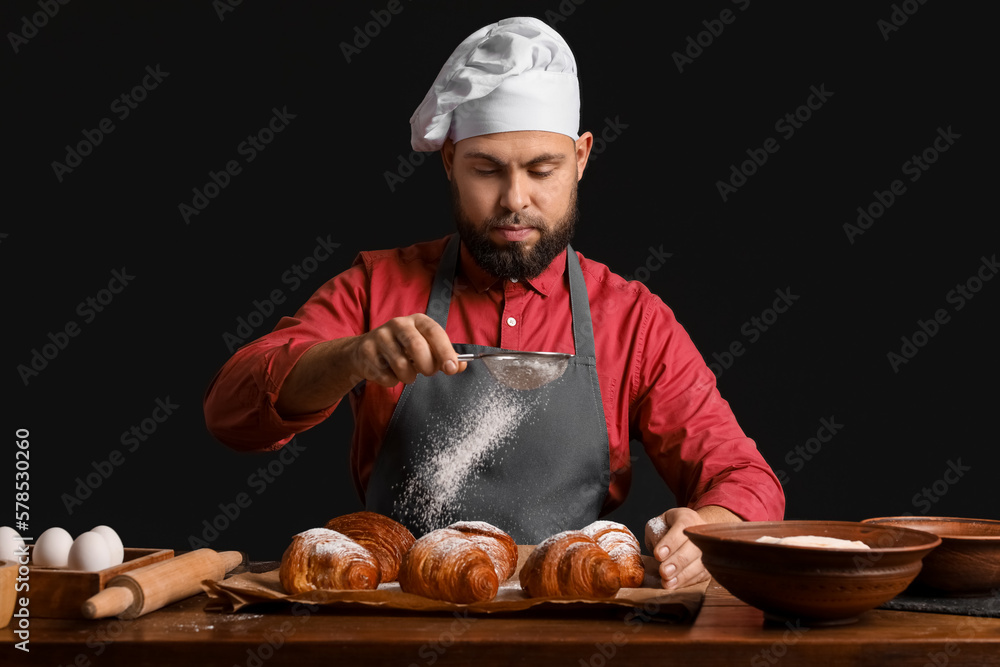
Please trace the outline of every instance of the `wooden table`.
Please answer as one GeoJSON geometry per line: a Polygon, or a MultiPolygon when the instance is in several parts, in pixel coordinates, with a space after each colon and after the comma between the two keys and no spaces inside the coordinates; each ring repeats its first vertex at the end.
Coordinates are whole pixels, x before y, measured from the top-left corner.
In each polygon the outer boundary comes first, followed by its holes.
{"type": "Polygon", "coordinates": [[[495,616],[422,615],[378,612],[315,611],[287,605],[228,614],[204,612],[206,596],[196,596],[135,620],[78,621],[31,619],[30,654],[14,649],[15,635],[10,627],[0,630],[0,663],[4,665],[62,666],[119,665],[123,666],[170,665],[189,667],[270,667],[280,665],[374,665],[425,666],[560,665],[604,667],[611,665],[703,665],[765,667],[773,665],[822,665],[919,666],[1000,665],[1000,619],[881,610],[868,611],[857,623],[840,627],[810,628],[764,624],[761,612],[740,602],[713,582],[695,623],[681,626],[589,613],[557,618],[550,612],[495,616]]]}

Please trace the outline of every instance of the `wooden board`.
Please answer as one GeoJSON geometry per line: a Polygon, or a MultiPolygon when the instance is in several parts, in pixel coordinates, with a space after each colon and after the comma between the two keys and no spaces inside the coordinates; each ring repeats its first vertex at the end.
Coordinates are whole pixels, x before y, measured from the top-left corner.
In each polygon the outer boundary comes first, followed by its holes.
{"type": "Polygon", "coordinates": [[[332,665],[417,665],[421,667],[527,667],[630,666],[785,667],[816,665],[823,667],[922,667],[929,665],[976,667],[1000,665],[1000,619],[874,609],[863,614],[854,625],[814,628],[765,623],[761,611],[748,606],[714,583],[708,587],[702,609],[692,625],[675,625],[609,615],[572,615],[528,611],[515,614],[471,615],[450,613],[422,614],[357,608],[352,612],[300,605],[227,614],[205,613],[206,596],[197,595],[133,620],[105,619],[100,621],[33,619],[30,626],[30,654],[13,648],[20,641],[11,628],[0,629],[0,663],[5,667],[35,667],[52,665],[232,667],[237,664],[264,667],[328,667],[332,665]]]}
{"type": "MultiPolygon", "coordinates": [[[[141,567],[166,560],[175,556],[172,549],[157,549],[125,548],[123,563],[100,571],[94,572],[29,566],[29,588],[26,594],[30,601],[31,616],[41,618],[83,618],[81,606],[88,598],[104,589],[108,581],[119,575],[141,567]]],[[[29,554],[34,547],[30,545],[29,554]]]]}

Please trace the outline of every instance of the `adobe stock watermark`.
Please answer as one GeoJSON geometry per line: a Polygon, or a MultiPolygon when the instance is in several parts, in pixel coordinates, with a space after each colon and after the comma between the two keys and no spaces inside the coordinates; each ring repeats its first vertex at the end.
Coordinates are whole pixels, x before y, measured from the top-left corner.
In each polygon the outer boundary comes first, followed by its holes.
{"type": "Polygon", "coordinates": [[[980,608],[965,615],[961,623],[957,626],[955,631],[956,637],[948,636],[938,650],[928,652],[924,667],[947,667],[961,652],[961,645],[955,640],[960,638],[968,640],[976,637],[985,631],[995,636],[995,624],[991,623],[990,619],[1000,618],[1000,588],[994,588],[989,592],[989,597],[980,599],[980,608]]]}
{"type": "MultiPolygon", "coordinates": [[[[956,638],[970,639],[975,637],[984,631],[995,634],[995,625],[989,619],[1000,618],[1000,588],[995,588],[990,591],[989,597],[981,600],[980,608],[964,617],[961,624],[956,627],[956,638]]],[[[938,651],[928,652],[925,667],[947,667],[951,662],[961,651],[961,647],[950,635],[938,651]]]]}
{"type": "MultiPolygon", "coordinates": [[[[793,472],[799,472],[822,451],[824,445],[830,443],[837,434],[843,429],[844,425],[837,422],[835,416],[827,418],[821,418],[819,427],[815,436],[809,438],[802,444],[797,445],[786,453],[783,460],[792,467],[793,472]]],[[[784,470],[777,468],[774,472],[782,486],[786,486],[790,479],[790,475],[784,470]]]]}
{"type": "Polygon", "coordinates": [[[393,17],[399,15],[405,8],[401,0],[389,0],[386,4],[384,9],[370,10],[371,19],[362,25],[354,25],[351,42],[341,41],[339,47],[348,64],[367,47],[373,42],[392,21],[393,17]]]}
{"type": "MultiPolygon", "coordinates": [[[[693,36],[688,35],[686,39],[686,46],[683,52],[674,51],[671,58],[678,69],[679,73],[683,74],[685,66],[690,65],[723,34],[726,26],[734,23],[737,15],[730,8],[724,8],[717,19],[707,19],[702,21],[702,25],[705,29],[693,36]]],[[[750,0],[731,0],[732,3],[738,6],[741,12],[746,10],[750,5],[750,0]]]]}
{"type": "Polygon", "coordinates": [[[891,4],[892,11],[889,15],[888,20],[884,19],[880,19],[875,23],[883,38],[883,40],[887,42],[892,34],[897,31],[925,4],[927,0],[904,0],[901,4],[891,4]]]}
{"type": "MultiPolygon", "coordinates": [[[[747,184],[749,178],[756,174],[768,161],[770,156],[782,147],[774,137],[767,137],[759,148],[748,148],[745,152],[749,159],[730,165],[730,174],[727,180],[718,180],[715,185],[723,202],[727,202],[729,197],[747,184]]],[[[775,131],[780,133],[783,139],[787,141],[811,119],[814,113],[822,108],[835,93],[825,88],[825,83],[821,83],[818,88],[814,85],[810,87],[810,93],[803,104],[778,118],[774,124],[775,131]]]]}
{"type": "MultiPolygon", "coordinates": [[[[262,667],[268,661],[273,658],[280,649],[286,645],[287,638],[295,634],[297,628],[289,619],[280,624],[276,629],[270,629],[263,634],[263,641],[255,648],[245,650],[247,657],[243,664],[247,667],[262,667]]],[[[300,625],[320,609],[319,605],[313,605],[296,602],[291,609],[291,616],[298,619],[300,625]]]]}
{"type": "Polygon", "coordinates": [[[178,210],[186,225],[190,223],[192,217],[200,215],[221,192],[230,185],[234,177],[242,173],[243,165],[252,163],[274,140],[277,134],[283,132],[298,114],[291,114],[284,105],[280,110],[276,107],[272,107],[272,116],[265,125],[256,132],[249,135],[236,146],[236,154],[244,159],[242,163],[236,159],[228,160],[219,172],[209,170],[208,175],[209,180],[201,187],[192,188],[193,195],[190,204],[183,202],[178,205],[178,210]]]}
{"type": "MultiPolygon", "coordinates": [[[[111,117],[103,117],[93,129],[85,129],[81,130],[82,138],[73,145],[66,144],[63,162],[54,159],[50,165],[58,182],[62,183],[65,176],[81,166],[84,158],[92,154],[95,148],[104,142],[105,137],[115,131],[116,126],[111,117]]],[[[109,109],[119,121],[124,121],[147,98],[149,93],[157,88],[170,73],[162,71],[159,64],[154,67],[146,66],[144,75],[139,83],[117,97],[110,104],[109,109]]]]}
{"type": "MultiPolygon", "coordinates": [[[[231,354],[250,339],[258,328],[276,311],[276,306],[286,303],[287,296],[283,288],[273,288],[264,299],[253,299],[252,308],[246,315],[237,316],[234,332],[223,332],[222,340],[231,354]]],[[[328,260],[341,244],[332,242],[329,234],[325,237],[316,236],[316,244],[309,254],[283,271],[280,277],[281,284],[289,286],[289,294],[296,291],[319,270],[320,264],[328,260]]]]}
{"type": "Polygon", "coordinates": [[[567,21],[575,12],[577,8],[585,3],[585,0],[561,0],[555,9],[549,8],[543,13],[543,18],[550,26],[554,27],[559,23],[567,21]]]}
{"type": "Polygon", "coordinates": [[[23,16],[20,23],[20,28],[18,32],[8,32],[7,37],[15,55],[19,53],[20,49],[39,33],[40,29],[44,28],[59,12],[61,7],[69,4],[70,0],[39,0],[37,4],[39,11],[23,16]]]}
{"type": "MultiPolygon", "coordinates": [[[[350,381],[354,388],[355,394],[361,390],[361,382],[366,382],[369,377],[378,376],[388,372],[392,374],[391,366],[385,357],[380,354],[373,358],[367,355],[364,346],[353,346],[351,360],[355,373],[351,374],[350,381]]],[[[433,292],[428,302],[426,315],[436,320],[442,320],[449,311],[451,300],[441,292],[433,292]]],[[[470,288],[469,284],[454,284],[449,279],[445,279],[443,284],[451,294],[470,288]]]]}
{"type": "MultiPolygon", "coordinates": [[[[52,363],[69,345],[71,341],[82,333],[81,323],[76,319],[70,319],[54,333],[50,330],[47,334],[47,342],[31,349],[28,362],[17,365],[16,369],[22,382],[26,386],[52,363]]],[[[136,277],[123,268],[112,270],[106,287],[85,298],[77,305],[75,312],[81,318],[84,325],[92,323],[136,277]]]]}
{"type": "MultiPolygon", "coordinates": [[[[405,157],[401,154],[396,155],[396,167],[394,171],[387,170],[382,173],[390,192],[395,192],[396,188],[403,183],[416,172],[417,168],[429,161],[435,161],[440,159],[437,151],[426,152],[413,150],[405,157]]],[[[485,98],[481,97],[461,103],[453,112],[453,123],[460,124],[465,120],[476,115],[485,103],[485,98]]]]}
{"type": "Polygon", "coordinates": [[[199,533],[193,533],[188,536],[188,545],[191,550],[210,547],[232,524],[236,522],[245,509],[251,506],[255,497],[263,494],[300,456],[307,449],[294,438],[278,451],[265,466],[261,466],[247,477],[246,486],[254,492],[254,497],[248,491],[241,491],[234,496],[232,500],[218,503],[219,512],[213,516],[202,520],[199,533]]]}
{"type": "Polygon", "coordinates": [[[632,636],[639,632],[661,612],[661,605],[655,601],[645,601],[641,607],[637,606],[624,617],[623,624],[627,630],[618,630],[609,637],[609,641],[594,643],[594,651],[588,658],[580,658],[577,664],[581,667],[607,667],[618,655],[620,650],[630,642],[632,636]]]}
{"type": "MultiPolygon", "coordinates": [[[[452,298],[440,292],[436,292],[432,294],[427,307],[426,313],[429,317],[440,320],[445,318],[448,314],[452,298]]],[[[462,283],[458,284],[454,283],[449,279],[445,279],[443,284],[450,295],[469,289],[469,285],[462,283]]]]}
{"type": "MultiPolygon", "coordinates": [[[[910,336],[904,335],[900,337],[901,344],[898,351],[890,350],[886,356],[888,362],[894,373],[899,373],[900,368],[915,358],[921,349],[925,347],[940,331],[943,326],[951,321],[952,315],[946,307],[936,308],[930,319],[917,319],[915,331],[910,336]]],[[[980,265],[974,273],[964,281],[956,284],[944,297],[945,302],[953,307],[954,312],[962,310],[1000,270],[995,253],[989,259],[983,255],[980,259],[980,265]]]]}
{"type": "Polygon", "coordinates": [[[424,164],[428,159],[436,156],[436,153],[429,153],[413,150],[405,157],[401,154],[397,155],[397,163],[395,171],[385,170],[383,175],[390,192],[395,192],[397,186],[402,184],[411,176],[415,173],[417,168],[424,164]]]}
{"type": "Polygon", "coordinates": [[[604,124],[601,129],[593,132],[594,138],[593,144],[590,155],[588,159],[588,167],[591,162],[596,161],[608,148],[610,144],[616,141],[629,126],[629,125],[620,121],[620,117],[616,115],[613,119],[606,116],[604,120],[604,124]]]}
{"type": "Polygon", "coordinates": [[[760,650],[750,661],[751,667],[769,667],[778,663],[788,652],[790,648],[799,642],[810,629],[809,627],[803,627],[801,619],[796,619],[794,623],[790,621],[785,621],[784,625],[786,629],[780,640],[776,640],[768,647],[760,650]]]}
{"type": "MultiPolygon", "coordinates": [[[[552,535],[558,532],[576,527],[566,525],[565,517],[579,516],[590,508],[591,500],[584,495],[577,495],[573,498],[565,500],[560,507],[562,513],[558,516],[552,512],[539,508],[525,508],[525,511],[537,525],[539,533],[552,535]]],[[[630,454],[628,464],[620,467],[616,470],[603,471],[599,479],[587,483],[594,492],[599,493],[605,492],[618,481],[623,474],[627,477],[631,476],[631,471],[639,457],[634,454],[630,454]]]]}
{"type": "MultiPolygon", "coordinates": [[[[859,206],[856,210],[858,214],[854,224],[847,222],[842,226],[850,244],[854,245],[856,236],[861,236],[874,225],[875,221],[882,217],[901,195],[907,192],[907,187],[902,179],[894,179],[885,191],[873,190],[874,201],[865,206],[859,206]]],[[[901,165],[902,174],[908,176],[911,183],[916,182],[938,160],[941,155],[949,150],[961,136],[953,131],[951,124],[945,129],[939,126],[937,130],[937,135],[930,145],[918,155],[914,154],[901,165]]]]}
{"type": "Polygon", "coordinates": [[[946,466],[940,478],[923,488],[911,498],[911,502],[914,508],[918,510],[920,514],[925,515],[931,510],[933,506],[945,496],[953,486],[957,484],[973,468],[962,464],[960,457],[954,461],[950,459],[946,462],[946,466]]]}
{"type": "MultiPolygon", "coordinates": [[[[753,344],[776,323],[780,316],[788,311],[791,307],[801,296],[790,292],[790,286],[783,289],[775,289],[776,297],[773,301],[771,307],[765,309],[757,316],[752,317],[741,325],[740,332],[749,344],[753,344]]],[[[707,364],[717,378],[721,378],[725,370],[729,370],[735,364],[735,359],[741,356],[746,352],[747,348],[742,339],[736,339],[721,353],[713,352],[712,361],[707,364]]]]}
{"type": "Polygon", "coordinates": [[[61,498],[68,515],[72,515],[77,508],[83,505],[86,500],[93,496],[94,492],[106,482],[126,460],[126,454],[134,453],[155,434],[158,429],[180,406],[167,397],[155,399],[151,414],[121,433],[120,440],[124,450],[114,449],[109,452],[107,457],[99,461],[91,460],[92,471],[83,476],[77,476],[74,481],[76,485],[71,493],[63,492],[61,498]]]}
{"type": "MultiPolygon", "coordinates": [[[[247,667],[262,667],[286,642],[286,637],[294,634],[295,630],[290,621],[285,621],[277,628],[264,633],[262,642],[254,649],[247,649],[247,659],[243,664],[247,667]]],[[[126,630],[139,619],[123,619],[113,618],[102,620],[95,631],[88,635],[85,644],[86,648],[93,652],[95,658],[100,656],[113,644],[120,639],[126,630]]],[[[303,623],[321,608],[317,605],[296,602],[291,608],[291,616],[298,619],[299,624],[303,623]]],[[[88,656],[88,651],[81,651],[70,661],[65,662],[66,665],[89,667],[94,664],[88,656]]],[[[232,617],[237,621],[240,614],[236,614],[232,617]]]]}
{"type": "MultiPolygon", "coordinates": [[[[912,497],[911,504],[922,515],[927,515],[933,507],[939,501],[973,468],[962,464],[960,457],[954,461],[950,459],[946,462],[944,470],[940,478],[923,488],[912,497]]],[[[853,557],[853,563],[858,572],[877,564],[885,553],[881,552],[863,552],[853,557]]],[[[891,526],[886,526],[887,530],[880,534],[877,539],[877,545],[868,546],[889,547],[895,546],[903,529],[891,526]]],[[[912,512],[905,512],[901,516],[911,516],[912,512]]]]}
{"type": "MultiPolygon", "coordinates": [[[[92,651],[95,658],[101,655],[116,641],[124,634],[125,630],[139,619],[123,619],[113,618],[111,619],[102,619],[100,624],[86,639],[85,646],[92,651]]],[[[72,662],[67,662],[66,665],[93,665],[85,650],[77,654],[72,662]]]]}
{"type": "Polygon", "coordinates": [[[460,637],[466,633],[479,618],[470,615],[466,609],[461,612],[456,611],[451,613],[454,619],[448,629],[440,632],[435,640],[426,642],[418,649],[417,654],[422,662],[418,663],[410,663],[409,667],[417,667],[434,665],[460,637]]]}
{"type": "Polygon", "coordinates": [[[622,276],[626,281],[630,281],[634,280],[645,283],[652,275],[666,264],[665,260],[673,257],[673,253],[665,252],[662,243],[657,249],[652,246],[648,246],[648,254],[644,262],[639,265],[629,274],[623,274],[622,276]]]}
{"type": "Polygon", "coordinates": [[[234,11],[237,7],[241,5],[243,0],[213,0],[212,5],[220,22],[224,22],[226,15],[234,11]]]}

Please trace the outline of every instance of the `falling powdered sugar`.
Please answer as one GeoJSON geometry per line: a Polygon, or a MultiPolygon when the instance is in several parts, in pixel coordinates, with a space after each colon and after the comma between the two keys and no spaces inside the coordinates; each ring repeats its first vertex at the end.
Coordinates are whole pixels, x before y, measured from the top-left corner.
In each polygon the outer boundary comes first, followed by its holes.
{"type": "Polygon", "coordinates": [[[539,401],[533,393],[494,387],[482,393],[481,397],[466,413],[450,415],[429,432],[432,434],[424,444],[430,452],[408,478],[396,505],[427,531],[451,521],[450,515],[473,474],[495,460],[498,450],[514,436],[518,428],[533,412],[532,407],[539,401]]]}

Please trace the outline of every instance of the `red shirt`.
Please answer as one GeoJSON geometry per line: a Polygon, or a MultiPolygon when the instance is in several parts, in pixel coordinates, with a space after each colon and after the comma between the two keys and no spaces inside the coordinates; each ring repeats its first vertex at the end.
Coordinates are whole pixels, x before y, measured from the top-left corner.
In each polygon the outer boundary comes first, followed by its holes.
{"type": "MultiPolygon", "coordinates": [[[[642,442],[655,467],[682,505],[696,509],[708,505],[723,506],[746,520],[781,520],[785,506],[781,485],[716,388],[715,377],[670,309],[640,282],[629,282],[578,253],[591,305],[598,375],[608,431],[611,475],[605,513],[623,503],[630,481],[629,443],[632,438],[642,442]]],[[[327,419],[337,404],[319,412],[284,420],[273,407],[287,373],[310,346],[327,340],[362,334],[395,317],[425,312],[435,271],[448,238],[404,248],[361,253],[350,268],[320,287],[293,317],[283,317],[272,332],[239,349],[215,376],[206,394],[204,406],[208,428],[217,439],[237,450],[270,450],[280,448],[295,435],[327,419]]],[[[452,342],[478,344],[517,350],[574,352],[569,291],[563,253],[536,279],[500,280],[486,273],[473,261],[463,245],[446,330],[452,342]]],[[[362,498],[385,430],[404,385],[387,388],[368,382],[363,390],[348,393],[356,421],[350,462],[355,485],[362,498]]]]}

